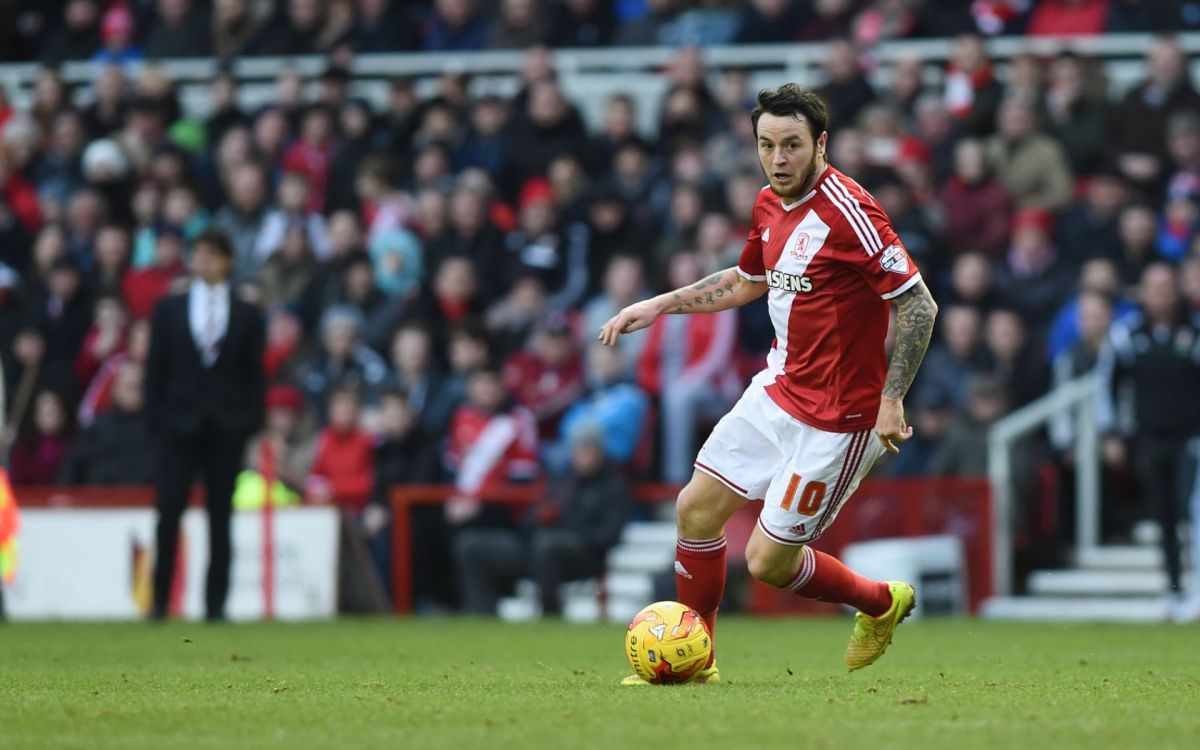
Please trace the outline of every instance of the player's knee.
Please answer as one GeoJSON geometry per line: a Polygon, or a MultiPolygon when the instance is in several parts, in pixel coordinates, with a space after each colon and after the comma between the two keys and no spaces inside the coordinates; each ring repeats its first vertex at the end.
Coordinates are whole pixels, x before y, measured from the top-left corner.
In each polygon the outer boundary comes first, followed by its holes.
{"type": "Polygon", "coordinates": [[[794,574],[787,560],[781,559],[779,555],[771,554],[769,550],[757,549],[752,545],[747,548],[746,557],[749,572],[755,579],[765,584],[776,587],[783,587],[789,584],[794,574]]]}
{"type": "Polygon", "coordinates": [[[720,508],[693,483],[689,483],[681,491],[677,500],[676,510],[678,535],[683,539],[709,539],[721,535],[725,520],[721,515],[720,508]]]}

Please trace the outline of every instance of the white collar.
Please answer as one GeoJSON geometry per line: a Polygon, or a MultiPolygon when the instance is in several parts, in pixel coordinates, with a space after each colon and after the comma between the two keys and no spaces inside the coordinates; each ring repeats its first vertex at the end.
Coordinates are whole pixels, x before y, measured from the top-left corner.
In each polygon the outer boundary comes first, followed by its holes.
{"type": "Polygon", "coordinates": [[[229,286],[228,282],[223,282],[213,285],[208,284],[198,277],[194,277],[191,282],[190,289],[195,292],[206,292],[221,298],[227,297],[229,292],[229,286]]]}

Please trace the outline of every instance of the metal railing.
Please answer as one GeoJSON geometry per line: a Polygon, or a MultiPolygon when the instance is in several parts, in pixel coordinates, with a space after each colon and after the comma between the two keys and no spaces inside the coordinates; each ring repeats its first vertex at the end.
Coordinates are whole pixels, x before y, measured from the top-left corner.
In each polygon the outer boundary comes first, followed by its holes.
{"type": "Polygon", "coordinates": [[[1045,425],[1061,413],[1071,414],[1075,420],[1075,436],[1076,552],[1093,549],[1099,544],[1100,463],[1095,402],[1099,382],[1093,373],[1063,384],[1047,394],[993,424],[988,433],[988,471],[993,497],[993,556],[994,593],[998,596],[1008,595],[1012,588],[1013,510],[1016,504],[1011,457],[1014,444],[1045,425]]]}

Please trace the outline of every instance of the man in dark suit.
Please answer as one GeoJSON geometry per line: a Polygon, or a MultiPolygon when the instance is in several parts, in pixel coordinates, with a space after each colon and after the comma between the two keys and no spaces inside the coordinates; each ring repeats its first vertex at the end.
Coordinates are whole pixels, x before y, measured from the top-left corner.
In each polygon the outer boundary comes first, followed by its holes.
{"type": "Polygon", "coordinates": [[[210,556],[206,584],[206,617],[210,620],[223,620],[230,573],[232,495],[248,437],[258,430],[263,419],[265,391],[263,368],[264,326],[258,309],[234,297],[228,280],[233,261],[232,245],[225,234],[214,230],[198,235],[193,244],[193,278],[186,293],[166,297],[156,306],[146,367],[146,409],[161,450],[157,486],[157,554],[155,568],[153,618],[165,618],[175,565],[180,521],[197,470],[202,474],[209,520],[210,556]]]}

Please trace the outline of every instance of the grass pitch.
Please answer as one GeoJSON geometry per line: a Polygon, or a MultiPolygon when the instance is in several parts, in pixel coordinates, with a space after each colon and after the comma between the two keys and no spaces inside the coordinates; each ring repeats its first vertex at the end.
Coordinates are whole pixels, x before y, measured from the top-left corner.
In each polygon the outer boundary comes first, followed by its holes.
{"type": "Polygon", "coordinates": [[[199,624],[0,625],[0,748],[21,748],[523,748],[720,747],[877,748],[1195,748],[1200,731],[1200,627],[1015,625],[964,621],[910,622],[900,628],[890,651],[874,666],[850,675],[839,660],[851,627],[849,620],[751,620],[723,617],[717,638],[724,685],[622,688],[617,681],[626,674],[620,626],[511,625],[475,620],[355,620],[316,624],[203,625],[199,624]]]}

